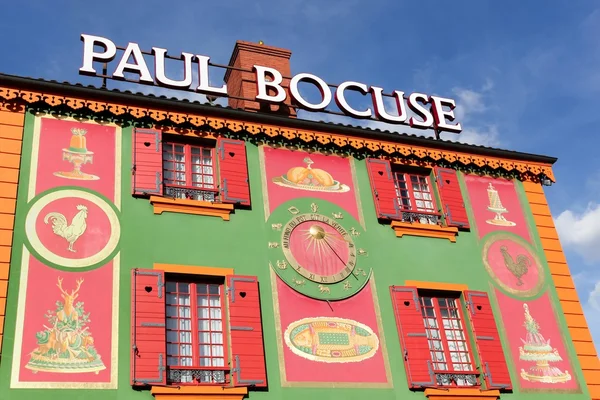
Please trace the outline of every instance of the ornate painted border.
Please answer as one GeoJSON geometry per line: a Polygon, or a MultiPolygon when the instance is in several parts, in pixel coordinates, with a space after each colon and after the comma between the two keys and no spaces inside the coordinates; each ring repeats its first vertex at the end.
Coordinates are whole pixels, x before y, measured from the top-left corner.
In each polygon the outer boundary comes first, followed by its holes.
{"type": "Polygon", "coordinates": [[[543,174],[554,182],[551,165],[476,155],[461,152],[447,151],[422,147],[330,133],[311,131],[266,124],[251,123],[240,120],[172,112],[154,109],[62,96],[22,90],[0,87],[0,99],[8,103],[39,105],[56,108],[58,113],[66,113],[76,111],[85,111],[97,114],[97,119],[101,121],[117,117],[122,118],[141,119],[162,125],[179,125],[179,131],[188,131],[192,134],[197,135],[193,130],[215,130],[226,129],[235,133],[243,133],[252,136],[262,135],[271,138],[282,138],[290,141],[294,140],[317,146],[328,145],[342,149],[359,150],[380,154],[398,163],[415,162],[424,165],[433,165],[439,163],[457,164],[459,166],[515,174],[522,180],[539,182],[543,174]]]}

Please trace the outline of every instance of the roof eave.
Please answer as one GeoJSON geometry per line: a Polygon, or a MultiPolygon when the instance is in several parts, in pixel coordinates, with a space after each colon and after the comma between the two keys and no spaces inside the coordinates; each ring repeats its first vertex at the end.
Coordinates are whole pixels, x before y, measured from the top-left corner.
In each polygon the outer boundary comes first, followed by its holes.
{"type": "Polygon", "coordinates": [[[74,97],[80,97],[91,100],[130,104],[137,106],[153,107],[176,112],[186,112],[228,118],[257,123],[265,123],[287,127],[348,135],[364,138],[459,152],[553,165],[558,158],[547,156],[447,141],[407,134],[399,134],[392,132],[325,122],[283,117],[278,115],[252,112],[215,105],[206,104],[162,96],[160,97],[127,91],[112,90],[64,82],[50,81],[5,74],[0,73],[0,86],[23,90],[47,92],[74,97]]]}

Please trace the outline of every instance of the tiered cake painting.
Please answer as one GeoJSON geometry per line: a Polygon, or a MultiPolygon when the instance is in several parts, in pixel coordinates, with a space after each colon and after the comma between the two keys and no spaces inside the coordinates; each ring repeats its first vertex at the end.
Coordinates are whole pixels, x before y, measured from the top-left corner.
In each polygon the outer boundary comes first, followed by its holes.
{"type": "Polygon", "coordinates": [[[23,184],[27,199],[25,225],[26,243],[20,252],[21,257],[16,332],[11,383],[12,388],[84,388],[97,389],[116,388],[117,367],[118,295],[120,225],[119,220],[121,131],[116,126],[76,121],[69,118],[36,117],[34,124],[31,166],[27,185],[23,184]]]}

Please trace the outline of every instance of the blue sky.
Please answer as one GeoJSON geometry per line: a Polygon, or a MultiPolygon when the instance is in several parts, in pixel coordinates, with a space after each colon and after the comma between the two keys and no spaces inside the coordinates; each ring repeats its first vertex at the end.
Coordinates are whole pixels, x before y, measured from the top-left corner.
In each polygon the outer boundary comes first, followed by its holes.
{"type": "MultiPolygon", "coordinates": [[[[475,0],[458,2],[389,0],[267,1],[123,1],[85,2],[57,0],[50,6],[31,0],[23,0],[2,5],[3,22],[0,26],[0,72],[74,82],[100,83],[78,75],[82,53],[80,33],[106,36],[122,47],[132,40],[146,50],[154,46],[168,48],[171,55],[186,51],[210,56],[213,62],[227,64],[236,40],[258,41],[292,50],[292,73],[311,72],[331,83],[353,80],[394,90],[415,91],[455,98],[458,104],[457,112],[464,129],[460,137],[446,134],[445,138],[558,157],[554,171],[558,183],[545,189],[595,342],[600,343],[600,172],[597,127],[600,123],[599,100],[600,86],[600,4],[593,0],[549,1],[539,4],[517,1],[496,2],[475,0]]],[[[356,120],[304,113],[303,117],[357,124],[356,120]]],[[[163,94],[162,90],[139,86],[135,90],[163,94]]],[[[368,123],[372,126],[405,131],[401,128],[368,123]]],[[[218,72],[211,80],[218,82],[218,72]]]]}

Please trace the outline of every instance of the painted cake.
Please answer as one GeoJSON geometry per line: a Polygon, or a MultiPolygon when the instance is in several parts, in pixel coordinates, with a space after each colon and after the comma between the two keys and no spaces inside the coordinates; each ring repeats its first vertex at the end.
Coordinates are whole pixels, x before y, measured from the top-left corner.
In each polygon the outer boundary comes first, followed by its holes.
{"type": "Polygon", "coordinates": [[[84,129],[78,128],[71,128],[72,136],[70,140],[69,151],[80,153],[84,153],[88,152],[87,147],[86,139],[85,134],[88,132],[84,129]]]}

